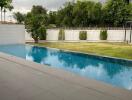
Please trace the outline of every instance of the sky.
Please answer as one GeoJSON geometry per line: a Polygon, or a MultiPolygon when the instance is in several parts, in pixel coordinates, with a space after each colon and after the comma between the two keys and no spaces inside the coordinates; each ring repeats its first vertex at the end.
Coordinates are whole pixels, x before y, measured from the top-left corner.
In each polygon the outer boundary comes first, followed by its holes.
{"type": "MultiPolygon", "coordinates": [[[[30,11],[33,5],[41,5],[47,9],[48,10],[56,10],[60,8],[65,2],[70,1],[72,0],[13,0],[12,4],[14,7],[13,11],[12,12],[17,12],[18,11],[22,13],[26,13],[30,11]]],[[[10,12],[7,12],[6,17],[7,20],[10,21],[8,20],[13,20],[12,13],[10,12]]]]}
{"type": "MultiPolygon", "coordinates": [[[[14,6],[14,10],[12,12],[17,12],[18,11],[22,13],[26,13],[30,11],[33,5],[41,5],[47,9],[48,10],[56,10],[63,6],[64,3],[69,1],[73,1],[71,0],[13,0],[12,5],[14,6]]],[[[11,20],[13,20],[12,13],[10,12],[7,12],[6,19],[11,20]]],[[[99,1],[97,0],[90,0],[93,1],[99,1]]],[[[103,1],[105,0],[101,0],[103,1]]]]}

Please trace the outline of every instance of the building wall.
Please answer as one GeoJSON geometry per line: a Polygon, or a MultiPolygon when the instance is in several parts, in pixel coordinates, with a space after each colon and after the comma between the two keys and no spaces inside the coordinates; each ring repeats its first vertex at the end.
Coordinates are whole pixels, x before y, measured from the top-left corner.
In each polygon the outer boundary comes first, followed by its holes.
{"type": "Polygon", "coordinates": [[[24,25],[12,25],[4,24],[0,24],[0,44],[24,44],[25,42],[25,29],[24,25]]]}

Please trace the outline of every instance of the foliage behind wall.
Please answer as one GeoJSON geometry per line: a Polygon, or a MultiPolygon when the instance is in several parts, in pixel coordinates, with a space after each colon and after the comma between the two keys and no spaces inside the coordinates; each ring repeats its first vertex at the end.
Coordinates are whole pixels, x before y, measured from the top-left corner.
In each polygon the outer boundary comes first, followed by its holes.
{"type": "Polygon", "coordinates": [[[107,40],[108,34],[107,35],[107,30],[101,30],[100,35],[100,40],[107,40]]]}
{"type": "Polygon", "coordinates": [[[65,40],[65,33],[64,29],[60,29],[59,34],[58,40],[65,40]]]}
{"type": "MultiPolygon", "coordinates": [[[[123,0],[109,0],[104,4],[103,4],[99,2],[89,1],[90,0],[86,1],[77,1],[76,3],[70,2],[65,3],[63,7],[62,7],[57,11],[49,11],[48,13],[44,7],[45,10],[36,12],[34,8],[34,13],[36,14],[40,13],[39,12],[44,14],[45,16],[45,22],[46,26],[51,28],[58,27],[120,27],[124,26],[125,22],[129,20],[132,20],[132,3],[127,3],[123,0]]],[[[39,9],[44,8],[41,6],[39,6],[39,9]]]]}
{"type": "Polygon", "coordinates": [[[79,39],[82,40],[87,40],[87,31],[80,31],[79,35],[79,39]]]}

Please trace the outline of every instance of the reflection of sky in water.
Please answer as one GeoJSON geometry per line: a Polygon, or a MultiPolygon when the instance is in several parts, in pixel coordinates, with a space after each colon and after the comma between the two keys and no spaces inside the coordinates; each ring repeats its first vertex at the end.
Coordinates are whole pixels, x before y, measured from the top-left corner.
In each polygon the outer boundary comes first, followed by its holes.
{"type": "Polygon", "coordinates": [[[43,64],[47,64],[48,65],[56,68],[60,68],[65,70],[73,72],[82,76],[94,79],[108,83],[113,85],[116,86],[132,90],[132,67],[124,66],[126,65],[121,65],[116,63],[112,63],[108,61],[103,61],[93,58],[92,58],[87,55],[76,54],[64,52],[57,50],[42,48],[34,47],[26,45],[7,45],[5,46],[0,46],[0,51],[4,52],[17,56],[21,57],[25,59],[43,64]]]}

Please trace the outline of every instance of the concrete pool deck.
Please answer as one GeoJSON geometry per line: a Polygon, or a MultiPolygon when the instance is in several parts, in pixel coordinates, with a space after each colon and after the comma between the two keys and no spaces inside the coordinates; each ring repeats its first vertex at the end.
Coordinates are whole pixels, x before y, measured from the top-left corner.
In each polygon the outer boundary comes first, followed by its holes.
{"type": "Polygon", "coordinates": [[[27,61],[23,59],[9,55],[2,53],[0,53],[0,100],[132,100],[132,91],[130,91],[112,86],[95,80],[83,78],[79,76],[63,70],[54,68],[51,68],[45,65],[41,65],[33,62],[27,61]]]}

